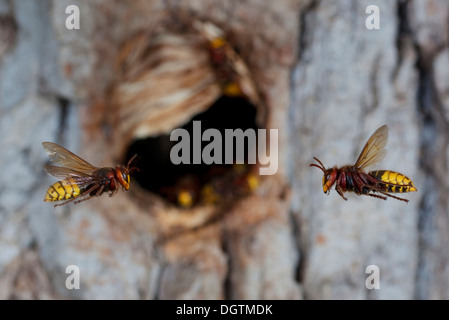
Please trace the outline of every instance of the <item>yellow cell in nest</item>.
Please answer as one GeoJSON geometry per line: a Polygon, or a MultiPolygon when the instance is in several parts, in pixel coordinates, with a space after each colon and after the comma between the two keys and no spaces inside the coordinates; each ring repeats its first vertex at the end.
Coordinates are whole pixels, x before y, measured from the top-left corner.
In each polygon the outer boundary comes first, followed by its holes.
{"type": "Polygon", "coordinates": [[[256,190],[259,185],[259,180],[256,176],[252,174],[248,174],[247,179],[247,183],[250,190],[252,191],[256,190]]]}
{"type": "Polygon", "coordinates": [[[211,184],[207,184],[202,188],[201,193],[202,202],[205,204],[214,204],[218,202],[220,198],[219,197],[219,196],[215,191],[211,184]]]}
{"type": "Polygon", "coordinates": [[[177,197],[177,201],[180,206],[184,208],[190,208],[193,204],[193,199],[192,194],[188,191],[187,191],[184,190],[179,192],[177,197]]]}

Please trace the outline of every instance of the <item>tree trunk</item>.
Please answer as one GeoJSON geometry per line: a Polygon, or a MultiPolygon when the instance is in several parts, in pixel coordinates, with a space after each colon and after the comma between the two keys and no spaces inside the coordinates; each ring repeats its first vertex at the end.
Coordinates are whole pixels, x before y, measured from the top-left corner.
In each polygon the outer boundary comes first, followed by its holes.
{"type": "MultiPolygon", "coordinates": [[[[380,29],[369,30],[366,26],[368,1],[218,1],[137,1],[128,3],[109,0],[83,1],[17,1],[0,1],[0,163],[4,176],[0,189],[0,298],[154,299],[449,299],[449,222],[447,197],[449,76],[448,25],[449,4],[444,1],[379,1],[380,29]],[[174,201],[152,182],[165,177],[180,178],[163,163],[170,132],[201,116],[203,126],[222,122],[223,128],[233,128],[249,116],[248,128],[278,129],[277,174],[257,175],[264,164],[250,166],[246,178],[255,173],[258,187],[243,191],[235,182],[235,166],[202,186],[194,195],[200,197],[209,185],[220,200],[190,205],[177,201],[179,193],[169,185],[174,201]],[[126,163],[135,150],[143,156],[128,191],[53,208],[53,203],[43,202],[47,188],[56,181],[43,172],[48,158],[41,145],[44,140],[58,143],[100,168],[126,163]],[[389,126],[388,154],[377,169],[399,171],[412,179],[419,192],[398,195],[411,201],[407,203],[346,193],[346,202],[333,189],[328,196],[322,193],[322,172],[308,166],[316,156],[328,167],[353,164],[369,136],[384,123],[389,126]],[[76,5],[80,11],[80,29],[67,29],[68,5],[76,5]],[[372,265],[378,267],[380,289],[368,289],[372,265]],[[80,289],[70,289],[74,274],[66,267],[75,265],[79,271],[80,289]],[[245,102],[234,106],[217,102],[235,94],[245,102]],[[228,108],[218,121],[207,112],[228,108]],[[225,44],[219,52],[217,38],[225,44]]],[[[202,181],[196,173],[182,177],[202,181]]]]}

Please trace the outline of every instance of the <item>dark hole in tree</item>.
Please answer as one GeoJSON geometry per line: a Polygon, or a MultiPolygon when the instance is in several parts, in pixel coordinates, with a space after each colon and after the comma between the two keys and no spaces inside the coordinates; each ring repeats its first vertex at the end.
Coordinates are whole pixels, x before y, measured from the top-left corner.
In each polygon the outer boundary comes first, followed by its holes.
{"type": "MultiPolygon", "coordinates": [[[[217,184],[218,179],[223,179],[219,182],[223,187],[216,191],[223,197],[225,192],[231,194],[240,187],[233,185],[238,175],[248,175],[253,164],[248,164],[248,150],[257,150],[255,145],[253,149],[248,148],[248,139],[245,137],[245,157],[243,165],[236,165],[236,142],[234,138],[233,164],[225,164],[225,129],[243,129],[241,130],[254,129],[257,138],[257,126],[255,122],[256,108],[246,100],[242,98],[234,98],[222,96],[206,111],[195,116],[181,128],[188,130],[190,137],[190,164],[173,164],[170,158],[171,148],[182,140],[170,141],[170,135],[166,134],[133,141],[127,152],[127,160],[136,153],[141,157],[137,165],[140,171],[133,174],[135,180],[144,188],[162,197],[168,201],[180,207],[189,207],[201,203],[200,198],[202,189],[213,181],[217,184]],[[199,140],[193,134],[193,121],[201,121],[201,134],[210,127],[220,131],[222,139],[222,164],[213,164],[207,165],[201,158],[201,164],[193,164],[193,139],[199,140]],[[180,198],[180,191],[186,189],[193,195],[192,202],[183,202],[180,198]],[[232,175],[233,179],[225,178],[232,175]]],[[[208,145],[212,141],[201,141],[201,151],[208,145]]]]}

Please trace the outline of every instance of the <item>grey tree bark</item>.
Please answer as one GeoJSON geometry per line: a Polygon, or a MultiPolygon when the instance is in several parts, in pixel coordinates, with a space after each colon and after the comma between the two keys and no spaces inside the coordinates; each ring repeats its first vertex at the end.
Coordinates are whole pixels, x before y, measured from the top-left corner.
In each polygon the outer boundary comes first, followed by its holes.
{"type": "Polygon", "coordinates": [[[375,1],[380,10],[380,30],[366,29],[368,1],[342,0],[329,2],[316,0],[248,1],[148,1],[118,2],[109,0],[81,1],[56,1],[0,0],[0,166],[2,174],[0,189],[0,299],[354,299],[449,299],[449,275],[448,154],[449,77],[448,24],[449,4],[445,1],[375,1]],[[42,201],[48,187],[54,182],[42,169],[48,160],[40,142],[55,141],[96,164],[110,165],[123,159],[122,151],[132,137],[121,134],[117,123],[109,120],[118,113],[110,94],[121,82],[115,65],[127,42],[142,31],[153,35],[190,25],[196,20],[206,20],[220,26],[249,69],[262,99],[257,111],[265,114],[263,128],[279,130],[279,169],[276,175],[262,178],[258,190],[218,213],[201,209],[184,212],[160,204],[133,182],[129,191],[111,198],[104,196],[78,204],[55,208],[42,201]],[[412,178],[419,192],[403,195],[411,202],[387,201],[351,194],[345,202],[333,189],[329,196],[322,194],[322,173],[308,166],[316,155],[328,167],[353,163],[370,135],[383,124],[389,125],[388,155],[378,168],[398,171],[412,178]],[[80,289],[66,289],[66,267],[72,265],[80,267],[80,289]],[[80,8],[80,29],[66,29],[67,6],[74,4],[80,8]],[[380,289],[367,289],[366,282],[370,264],[380,268],[380,289]]]}

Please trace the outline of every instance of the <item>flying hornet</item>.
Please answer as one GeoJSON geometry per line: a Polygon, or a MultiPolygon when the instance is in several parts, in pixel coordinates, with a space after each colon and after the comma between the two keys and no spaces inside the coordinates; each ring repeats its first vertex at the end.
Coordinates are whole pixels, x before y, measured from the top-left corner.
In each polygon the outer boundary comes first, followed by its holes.
{"type": "Polygon", "coordinates": [[[73,201],[77,203],[87,200],[93,197],[102,195],[105,192],[109,192],[110,197],[114,196],[118,191],[120,187],[125,191],[129,189],[130,181],[130,172],[134,170],[139,170],[135,167],[130,167],[131,163],[135,160],[137,155],[134,155],[129,161],[126,167],[117,164],[116,168],[106,167],[99,168],[94,166],[68,150],[57,144],[50,142],[42,142],[43,146],[50,159],[57,166],[45,166],[46,173],[61,180],[56,182],[48,188],[44,201],[50,202],[65,201],[55,205],[55,207],[63,205],[73,201]]]}
{"type": "Polygon", "coordinates": [[[385,200],[389,197],[403,201],[408,202],[409,200],[390,194],[393,193],[403,193],[417,191],[417,190],[410,178],[400,173],[388,170],[377,170],[366,173],[365,169],[378,163],[385,157],[386,153],[385,147],[388,139],[388,129],[387,125],[383,125],[374,132],[365,145],[354,165],[347,165],[339,168],[335,166],[331,168],[326,169],[322,162],[317,158],[313,157],[319,164],[313,163],[309,166],[314,166],[323,171],[323,192],[329,194],[331,188],[334,184],[337,192],[344,200],[348,200],[343,194],[348,191],[354,192],[358,195],[367,195],[385,200]]]}

